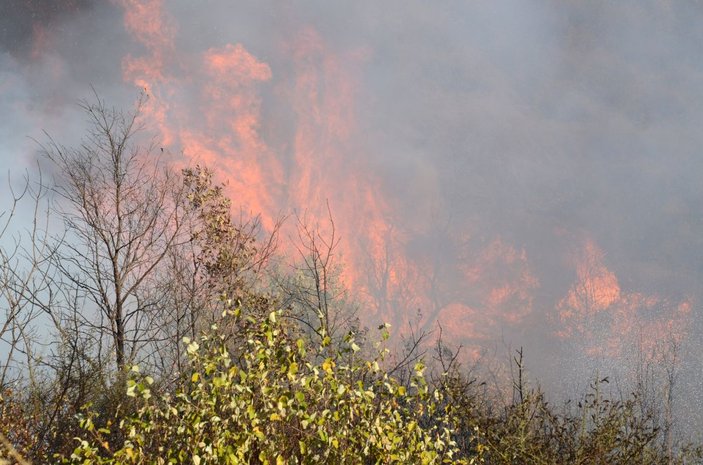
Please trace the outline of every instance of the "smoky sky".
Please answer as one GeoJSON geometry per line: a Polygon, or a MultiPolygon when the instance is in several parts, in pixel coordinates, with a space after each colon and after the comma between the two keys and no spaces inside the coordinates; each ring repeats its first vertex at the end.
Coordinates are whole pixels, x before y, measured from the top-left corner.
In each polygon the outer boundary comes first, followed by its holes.
{"type": "MultiPolygon", "coordinates": [[[[550,312],[576,277],[570,258],[587,237],[597,243],[624,290],[659,295],[674,302],[687,297],[694,301],[690,340],[696,340],[701,326],[699,306],[703,273],[703,158],[700,151],[703,143],[703,3],[691,1],[457,1],[435,2],[405,1],[201,1],[164,1],[164,10],[174,19],[176,51],[187,55],[235,43],[272,68],[271,84],[263,84],[261,137],[289,164],[292,114],[276,104],[277,85],[292,75],[288,44],[303,31],[312,29],[339,59],[340,74],[354,75],[355,143],[341,149],[351,163],[358,158],[381,185],[390,209],[389,220],[405,233],[404,250],[410,257],[432,257],[449,281],[466,253],[476,252],[497,237],[525,252],[537,281],[530,329],[511,328],[516,343],[547,350],[538,343],[550,312]],[[471,237],[467,244],[459,244],[456,237],[471,237]]],[[[122,8],[115,3],[86,0],[65,1],[9,0],[0,4],[0,164],[14,173],[33,166],[42,129],[68,143],[78,141],[84,121],[75,104],[96,90],[106,100],[129,107],[139,89],[123,79],[123,57],[144,54],[144,46],[125,30],[122,8]]],[[[187,103],[192,97],[188,91],[171,97],[187,103]]],[[[187,61],[178,64],[181,69],[196,65],[187,61]]]]}
{"type": "Polygon", "coordinates": [[[6,0],[0,7],[0,44],[5,51],[9,51],[16,56],[23,56],[29,52],[35,39],[39,28],[60,29],[64,27],[63,21],[92,7],[92,0],[72,0],[57,2],[49,0],[36,0],[32,1],[18,0],[6,0]]]}

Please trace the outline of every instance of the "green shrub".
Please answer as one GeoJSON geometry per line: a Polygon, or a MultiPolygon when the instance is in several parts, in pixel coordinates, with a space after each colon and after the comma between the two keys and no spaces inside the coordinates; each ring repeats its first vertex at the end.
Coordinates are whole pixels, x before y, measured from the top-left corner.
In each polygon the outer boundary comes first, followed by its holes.
{"type": "MultiPolygon", "coordinates": [[[[303,340],[293,338],[280,312],[272,312],[266,321],[246,326],[249,330],[237,336],[247,341],[236,354],[228,348],[227,339],[215,329],[197,341],[185,340],[190,370],[181,386],[170,394],[154,395],[151,377],[141,375],[135,366],[127,383],[128,395],[138,399],[141,404],[136,413],[120,420],[111,428],[98,428],[94,415],[89,412],[80,420],[86,434],[72,455],[63,460],[68,463],[131,464],[192,463],[196,464],[285,463],[325,463],[346,464],[369,463],[473,463],[481,459],[477,455],[470,461],[458,457],[456,444],[452,438],[452,419],[438,409],[439,391],[431,392],[423,375],[424,365],[417,364],[410,384],[406,388],[379,367],[383,352],[377,358],[363,359],[353,339],[347,339],[349,350],[340,350],[326,357],[311,356],[303,340]],[[118,444],[110,442],[113,437],[125,438],[118,444]]],[[[240,318],[232,312],[226,318],[240,318]]]]}

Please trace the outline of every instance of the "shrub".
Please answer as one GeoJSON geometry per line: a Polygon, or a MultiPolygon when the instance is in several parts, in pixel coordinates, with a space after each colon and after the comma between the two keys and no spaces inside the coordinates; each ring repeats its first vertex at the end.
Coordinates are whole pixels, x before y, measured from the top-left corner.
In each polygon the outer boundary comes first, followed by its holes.
{"type": "MultiPolygon", "coordinates": [[[[417,364],[410,384],[406,387],[380,369],[384,350],[376,358],[364,359],[352,338],[347,339],[348,348],[326,356],[324,346],[313,355],[302,339],[294,339],[280,312],[272,312],[266,321],[243,326],[248,330],[238,336],[246,341],[237,352],[228,348],[227,338],[215,329],[197,341],[186,339],[189,371],[182,385],[171,393],[154,395],[152,379],[133,368],[127,384],[128,394],[141,402],[136,413],[120,420],[111,428],[97,428],[94,414],[87,413],[80,420],[86,434],[72,455],[63,460],[68,463],[123,464],[165,463],[230,464],[334,463],[339,464],[376,463],[473,463],[481,459],[476,455],[470,460],[458,458],[456,444],[452,438],[452,419],[439,408],[439,391],[430,391],[423,374],[424,365],[417,364]],[[120,444],[111,442],[111,437],[124,437],[120,444]]],[[[228,312],[227,318],[239,318],[238,312],[228,312]]]]}

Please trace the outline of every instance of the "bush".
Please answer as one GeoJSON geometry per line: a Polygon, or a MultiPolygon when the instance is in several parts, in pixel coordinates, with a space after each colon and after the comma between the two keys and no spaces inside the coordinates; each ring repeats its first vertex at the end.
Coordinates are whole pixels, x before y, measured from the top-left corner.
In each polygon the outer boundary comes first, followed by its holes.
{"type": "MultiPolygon", "coordinates": [[[[315,348],[318,354],[313,356],[302,339],[294,339],[280,312],[272,312],[266,321],[243,326],[248,330],[238,336],[246,341],[236,353],[228,348],[227,338],[216,330],[196,341],[186,340],[189,371],[181,387],[170,393],[154,395],[152,378],[141,375],[135,366],[127,383],[128,395],[138,399],[140,405],[136,413],[120,420],[113,428],[97,428],[95,415],[89,412],[80,420],[86,434],[70,457],[63,459],[67,463],[123,464],[164,463],[225,464],[256,463],[325,463],[346,464],[369,463],[470,463],[457,456],[457,445],[452,438],[452,419],[439,408],[439,391],[430,391],[423,375],[424,365],[417,364],[410,384],[406,387],[380,369],[384,350],[376,358],[364,359],[352,338],[347,339],[347,348],[323,357],[326,347],[315,348]],[[115,437],[125,438],[119,445],[110,440],[115,437]]],[[[227,318],[240,318],[237,312],[228,312],[227,318]]],[[[481,459],[475,454],[471,463],[481,459]]]]}

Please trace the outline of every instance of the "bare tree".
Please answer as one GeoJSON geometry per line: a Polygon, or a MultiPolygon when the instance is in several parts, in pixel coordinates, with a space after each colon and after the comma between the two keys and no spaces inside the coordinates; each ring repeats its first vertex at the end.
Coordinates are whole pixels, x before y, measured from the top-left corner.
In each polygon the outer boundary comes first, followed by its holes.
{"type": "Polygon", "coordinates": [[[12,182],[8,180],[11,203],[8,209],[0,214],[0,294],[0,307],[2,311],[0,318],[0,352],[3,356],[3,360],[0,364],[0,393],[9,386],[21,373],[33,378],[35,363],[33,348],[35,340],[33,322],[42,315],[43,306],[37,305],[36,295],[47,292],[49,280],[45,272],[44,264],[52,255],[47,234],[47,218],[42,216],[40,211],[45,191],[40,175],[39,182],[33,186],[27,177],[23,181],[22,189],[18,191],[13,188],[12,182]],[[32,211],[30,227],[11,234],[13,220],[22,202],[29,202],[33,207],[25,211],[32,211]],[[18,355],[21,359],[22,370],[16,369],[18,355]]]}
{"type": "Polygon", "coordinates": [[[299,323],[304,330],[323,341],[329,338],[330,342],[340,342],[347,331],[359,332],[357,310],[348,297],[347,292],[340,280],[341,270],[338,261],[337,249],[340,241],[330,209],[327,204],[328,223],[327,234],[323,233],[319,225],[310,223],[306,215],[296,215],[296,227],[297,239],[290,239],[297,249],[299,261],[291,265],[290,273],[282,272],[276,279],[285,305],[291,309],[288,315],[299,323]]]}
{"type": "Polygon", "coordinates": [[[680,354],[680,348],[679,343],[673,334],[669,334],[667,339],[664,344],[662,361],[665,374],[664,379],[664,413],[663,438],[669,464],[673,463],[674,451],[674,433],[675,423],[674,419],[675,395],[675,389],[677,388],[678,374],[678,369],[680,354]]]}
{"type": "Polygon", "coordinates": [[[117,369],[123,369],[147,343],[152,342],[154,327],[159,325],[156,302],[150,281],[170,250],[183,242],[183,187],[176,175],[163,166],[152,145],[139,145],[138,136],[143,128],[138,118],[145,98],[140,98],[134,111],[126,113],[108,106],[96,96],[95,102],[83,101],[81,106],[88,118],[89,126],[87,136],[77,148],[67,148],[50,139],[43,147],[45,155],[58,169],[58,178],[55,190],[60,199],[57,211],[65,224],[66,236],[52,262],[69,289],[72,301],[66,302],[66,309],[81,328],[93,334],[100,358],[106,347],[113,354],[117,369]]]}

